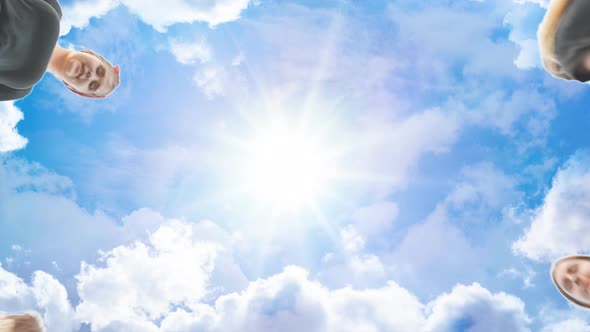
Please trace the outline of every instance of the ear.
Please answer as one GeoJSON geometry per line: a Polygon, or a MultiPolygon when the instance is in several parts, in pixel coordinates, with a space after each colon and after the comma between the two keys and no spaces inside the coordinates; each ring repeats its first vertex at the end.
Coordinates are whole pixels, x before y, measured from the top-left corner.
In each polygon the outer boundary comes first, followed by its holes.
{"type": "Polygon", "coordinates": [[[561,65],[557,61],[553,59],[548,57],[544,57],[543,60],[543,64],[546,70],[552,74],[554,76],[562,78],[568,80],[572,80],[573,78],[563,71],[561,65]]]}
{"type": "Polygon", "coordinates": [[[556,74],[560,72],[561,71],[561,67],[559,63],[556,61],[552,59],[546,57],[544,58],[543,59],[543,64],[545,68],[553,74],[556,74]]]}

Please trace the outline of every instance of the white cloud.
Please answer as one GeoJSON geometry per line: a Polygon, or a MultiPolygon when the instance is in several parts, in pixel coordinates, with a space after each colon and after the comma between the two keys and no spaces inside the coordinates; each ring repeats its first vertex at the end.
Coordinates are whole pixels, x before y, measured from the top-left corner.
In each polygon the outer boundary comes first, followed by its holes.
{"type": "Polygon", "coordinates": [[[542,10],[536,5],[519,5],[509,1],[496,1],[492,3],[487,1],[469,6],[453,3],[446,6],[431,6],[417,10],[404,10],[401,6],[391,5],[388,13],[399,27],[399,45],[410,44],[419,51],[407,55],[407,59],[397,59],[401,63],[406,63],[407,70],[397,70],[396,75],[406,77],[408,81],[418,80],[421,84],[417,86],[408,85],[425,93],[444,94],[448,100],[445,107],[450,110],[460,109],[461,117],[467,121],[463,125],[476,125],[498,129],[503,135],[521,136],[522,148],[543,144],[548,132],[548,127],[556,113],[553,99],[545,96],[544,89],[507,90],[505,83],[511,81],[518,85],[530,85],[529,78],[515,65],[532,66],[539,63],[534,41],[542,10]],[[510,28],[508,39],[503,34],[506,27],[510,28]]]}
{"type": "MultiPolygon", "coordinates": [[[[50,171],[38,163],[28,162],[22,159],[6,157],[0,158],[0,177],[3,181],[0,181],[0,193],[7,195],[10,193],[22,193],[29,192],[44,193],[55,196],[61,196],[70,199],[75,199],[75,194],[72,181],[68,178],[50,171]]],[[[3,198],[8,199],[8,195],[3,198]]],[[[18,244],[21,248],[23,244],[18,244]]]]}
{"type": "Polygon", "coordinates": [[[365,254],[361,255],[356,255],[351,257],[349,263],[350,270],[352,271],[354,276],[359,280],[365,281],[366,283],[371,281],[372,279],[383,280],[386,275],[386,269],[381,260],[378,256],[370,254],[365,254]]]}
{"type": "Polygon", "coordinates": [[[183,64],[193,64],[197,62],[205,63],[211,60],[212,52],[209,46],[205,41],[197,42],[183,42],[179,40],[175,39],[170,39],[170,50],[175,57],[176,57],[177,61],[183,64]]]}
{"type": "Polygon", "coordinates": [[[573,318],[549,325],[544,327],[540,332],[565,332],[563,331],[572,332],[586,332],[590,331],[590,325],[585,321],[581,319],[577,318],[573,318]]]}
{"type": "MultiPolygon", "coordinates": [[[[148,206],[153,209],[164,210],[163,202],[168,202],[169,198],[178,195],[180,190],[189,190],[185,187],[179,189],[174,187],[181,180],[185,180],[196,174],[200,174],[207,163],[206,154],[210,148],[206,147],[195,148],[173,145],[147,149],[142,149],[121,139],[114,138],[107,143],[101,158],[92,159],[89,163],[92,167],[80,170],[79,176],[86,180],[78,184],[81,190],[90,194],[92,198],[99,197],[100,207],[109,213],[116,214],[123,214],[126,209],[122,207],[125,203],[135,206],[148,206]]],[[[192,197],[190,204],[194,204],[192,197]]]]}
{"type": "Polygon", "coordinates": [[[33,295],[29,288],[23,280],[17,276],[7,271],[0,267],[0,303],[3,311],[7,311],[11,312],[20,311],[31,308],[35,303],[33,295]]]}
{"type": "Polygon", "coordinates": [[[219,0],[205,1],[183,0],[168,0],[164,9],[162,3],[156,0],[85,0],[83,1],[75,1],[72,5],[64,6],[60,35],[67,35],[73,27],[81,29],[87,27],[91,18],[100,18],[121,4],[126,6],[146,23],[152,25],[158,32],[165,32],[167,27],[177,23],[207,22],[212,26],[239,19],[241,12],[247,8],[250,0],[219,0]]]}
{"type": "Polygon", "coordinates": [[[102,328],[95,330],[102,332],[117,332],[121,331],[132,332],[159,332],[158,327],[154,323],[145,321],[139,321],[129,320],[127,321],[114,321],[110,323],[106,326],[102,328]]]}
{"type": "Polygon", "coordinates": [[[530,226],[519,240],[513,244],[513,248],[516,252],[535,260],[548,260],[564,255],[586,252],[590,251],[590,240],[586,235],[590,230],[590,211],[587,202],[590,198],[590,170],[589,166],[590,156],[587,151],[580,151],[573,155],[557,173],[553,179],[552,186],[547,193],[541,206],[533,212],[530,217],[532,221],[530,226]]]}
{"type": "Polygon", "coordinates": [[[323,283],[329,287],[341,287],[351,285],[357,287],[374,287],[383,285],[387,279],[387,269],[379,257],[365,250],[365,238],[356,229],[354,225],[348,225],[340,230],[340,245],[342,249],[337,252],[332,252],[324,255],[322,268],[318,275],[318,279],[323,283]]]}
{"type": "Polygon", "coordinates": [[[536,272],[532,268],[528,267],[520,270],[513,267],[506,269],[499,273],[497,277],[507,277],[515,279],[522,279],[523,283],[523,288],[530,288],[535,286],[532,280],[536,277],[536,272]]]}
{"type": "MultiPolygon", "coordinates": [[[[493,3],[497,8],[490,8],[485,4],[474,6],[469,9],[459,6],[431,6],[417,10],[403,10],[392,4],[389,11],[392,18],[400,27],[399,35],[411,43],[418,43],[428,59],[422,68],[416,68],[417,74],[434,69],[439,71],[441,66],[446,71],[454,64],[462,65],[464,74],[467,78],[479,75],[507,76],[512,78],[515,68],[512,60],[517,54],[517,49],[510,41],[499,39],[494,41],[491,37],[493,31],[499,27],[500,15],[504,15],[503,10],[509,8],[504,2],[498,1],[493,3]]],[[[445,72],[440,78],[445,80],[452,79],[450,73],[445,72]]]]}
{"type": "Polygon", "coordinates": [[[521,51],[518,56],[515,60],[515,64],[518,68],[523,69],[527,69],[537,67],[541,67],[541,63],[539,49],[537,40],[530,39],[526,39],[519,42],[521,47],[521,51]]]}
{"type": "Polygon", "coordinates": [[[388,286],[378,289],[359,291],[348,288],[331,291],[316,282],[309,280],[306,272],[300,268],[288,267],[281,273],[266,279],[252,282],[247,289],[240,293],[235,293],[220,297],[215,303],[214,324],[208,327],[208,331],[329,331],[349,332],[356,331],[419,330],[423,319],[421,310],[422,306],[415,297],[392,282],[388,286]]]}
{"type": "Polygon", "coordinates": [[[481,261],[479,255],[462,230],[449,221],[449,217],[443,206],[438,206],[424,223],[413,225],[395,249],[392,255],[390,264],[394,266],[394,274],[407,285],[417,289],[417,293],[423,296],[435,294],[459,282],[467,282],[480,272],[481,261]],[[436,275],[436,282],[427,282],[434,275],[436,275]]]}
{"type": "Polygon", "coordinates": [[[154,230],[163,219],[157,213],[140,210],[125,218],[122,225],[118,225],[116,221],[99,210],[89,212],[77,204],[75,190],[70,179],[56,174],[39,165],[14,158],[0,158],[0,237],[0,252],[12,255],[11,270],[29,275],[35,268],[53,272],[56,264],[60,267],[62,274],[70,276],[78,272],[80,260],[92,260],[97,250],[106,247],[111,247],[146,237],[146,230],[154,230]],[[25,250],[16,252],[11,249],[15,243],[25,250]],[[134,214],[142,217],[142,222],[135,222],[134,214]],[[54,244],[59,238],[59,245],[54,244]]]}
{"type": "Polygon", "coordinates": [[[528,327],[530,321],[524,309],[524,303],[518,297],[503,293],[493,294],[475,282],[472,286],[457,285],[451,293],[442,295],[428,305],[429,316],[426,325],[425,331],[445,331],[468,330],[474,332],[500,332],[504,331],[525,332],[531,331],[528,327]]]}
{"type": "Polygon", "coordinates": [[[32,288],[32,292],[37,304],[37,307],[42,308],[43,316],[43,320],[49,331],[68,331],[72,330],[78,325],[74,317],[74,311],[68,299],[68,295],[64,286],[52,276],[42,271],[36,271],[33,277],[32,288]]]}
{"type": "Polygon", "coordinates": [[[340,231],[340,235],[343,246],[345,251],[350,253],[354,253],[359,251],[364,248],[365,242],[364,238],[359,234],[353,226],[349,225],[340,231]]]}
{"type": "MultiPolygon", "coordinates": [[[[7,312],[16,313],[33,310],[41,313],[49,331],[71,331],[83,322],[92,323],[93,329],[100,331],[159,331],[156,322],[175,311],[177,306],[197,310],[207,298],[244,288],[247,283],[241,271],[234,262],[230,236],[211,222],[188,223],[180,220],[170,220],[162,224],[149,238],[147,243],[138,241],[126,246],[119,246],[101,254],[102,267],[84,262],[76,279],[76,288],[80,303],[72,310],[65,288],[55,278],[42,271],[35,271],[31,287],[13,273],[0,268],[0,307],[7,312]]],[[[149,224],[154,217],[161,217],[150,210],[142,209],[125,218],[124,223],[149,224]]]]}
{"type": "Polygon", "coordinates": [[[542,17],[541,13],[544,13],[545,9],[541,8],[539,3],[531,5],[529,1],[517,1],[515,6],[508,12],[504,18],[504,24],[511,28],[509,36],[510,40],[520,47],[520,52],[514,63],[519,69],[542,68],[536,33],[542,17]]]}
{"type": "MultiPolygon", "coordinates": [[[[499,241],[503,241],[511,224],[505,221],[512,205],[516,202],[520,202],[520,193],[517,189],[518,182],[490,163],[479,163],[462,168],[456,183],[445,198],[439,203],[423,222],[411,225],[400,241],[395,243],[390,257],[384,258],[386,265],[391,266],[391,275],[404,284],[413,288],[419,296],[431,296],[451,287],[457,283],[467,283],[476,280],[485,280],[489,277],[487,271],[494,269],[504,269],[506,263],[496,246],[499,241]],[[495,260],[488,260],[483,257],[489,256],[488,248],[495,248],[495,260]],[[431,282],[431,275],[437,275],[436,282],[431,282]]],[[[510,257],[510,252],[506,249],[506,255],[510,257]]]]}
{"type": "Polygon", "coordinates": [[[543,8],[547,8],[549,4],[550,0],[513,0],[515,4],[516,3],[519,4],[532,3],[536,4],[543,8]]]}
{"type": "Polygon", "coordinates": [[[398,205],[393,202],[385,201],[372,204],[372,205],[359,208],[353,214],[352,218],[355,224],[356,229],[365,236],[370,236],[382,234],[391,229],[393,223],[397,217],[399,210],[398,205]]]}
{"type": "Polygon", "coordinates": [[[67,299],[65,290],[59,282],[44,272],[36,272],[31,287],[13,274],[0,268],[0,305],[10,311],[36,310],[41,313],[49,330],[66,331],[74,329],[82,322],[90,322],[95,331],[207,331],[216,332],[249,331],[313,331],[344,332],[371,331],[451,331],[457,323],[466,324],[481,332],[483,325],[489,331],[528,331],[529,320],[519,299],[503,293],[493,294],[477,284],[469,286],[458,285],[448,294],[443,294],[427,305],[422,304],[412,293],[391,281],[383,286],[359,290],[349,287],[330,289],[310,278],[304,269],[292,266],[273,276],[251,282],[239,292],[223,294],[212,301],[206,301],[211,289],[210,280],[219,261],[215,258],[227,248],[215,241],[203,240],[209,237],[202,225],[171,220],[151,235],[148,244],[138,242],[129,246],[119,246],[104,254],[104,268],[83,264],[76,281],[80,303],[74,312],[67,299]]]}
{"type": "Polygon", "coordinates": [[[91,18],[100,18],[119,5],[121,1],[119,0],[85,0],[81,1],[76,1],[62,9],[63,16],[60,27],[60,35],[67,35],[73,27],[81,29],[85,28],[89,23],[91,18]]]}
{"type": "Polygon", "coordinates": [[[24,118],[23,113],[11,102],[0,102],[0,153],[14,151],[23,148],[27,143],[27,139],[18,134],[16,127],[17,123],[24,118]]]}
{"type": "Polygon", "coordinates": [[[165,10],[163,10],[161,1],[156,0],[121,0],[129,9],[140,17],[145,22],[151,25],[157,30],[161,32],[165,32],[167,27],[176,23],[206,22],[213,26],[218,24],[237,20],[240,16],[241,12],[247,8],[250,0],[221,0],[205,1],[183,0],[171,0],[166,2],[165,10]]]}
{"type": "MultiPolygon", "coordinates": [[[[493,294],[478,284],[467,286],[459,285],[449,294],[443,294],[426,306],[422,304],[410,293],[393,282],[389,282],[385,287],[360,290],[356,290],[349,287],[331,290],[314,281],[310,280],[304,270],[294,267],[288,267],[281,273],[269,278],[252,282],[248,288],[242,292],[223,296],[216,300],[215,305],[205,310],[200,310],[200,319],[191,319],[187,313],[177,313],[169,318],[184,318],[175,322],[176,330],[199,330],[196,326],[208,331],[320,331],[337,332],[377,331],[454,331],[457,322],[467,321],[473,331],[528,331],[529,320],[524,310],[524,303],[514,296],[502,293],[493,294]],[[187,325],[179,326],[178,321],[185,321],[187,325]]],[[[162,325],[169,323],[165,320],[162,325]]]]}
{"type": "Polygon", "coordinates": [[[82,302],[76,307],[77,317],[82,321],[91,323],[93,327],[101,331],[116,331],[124,326],[126,330],[156,329],[154,323],[174,312],[175,308],[179,306],[195,310],[206,297],[215,296],[242,288],[247,284],[241,270],[234,264],[230,236],[211,222],[190,223],[180,220],[170,220],[160,226],[155,232],[150,235],[148,243],[139,242],[126,246],[120,246],[102,254],[103,268],[83,263],[80,273],[76,276],[78,293],[82,302]]]}
{"type": "Polygon", "coordinates": [[[239,66],[244,62],[246,58],[244,53],[242,52],[241,52],[233,58],[231,64],[233,66],[239,66]]]}
{"type": "Polygon", "coordinates": [[[559,301],[552,301],[543,303],[536,315],[537,324],[539,332],[585,332],[590,331],[590,323],[588,320],[588,313],[587,309],[574,305],[561,296],[559,296],[559,301]]]}
{"type": "Polygon", "coordinates": [[[199,301],[206,295],[206,287],[219,249],[216,245],[196,240],[192,225],[176,220],[162,226],[150,236],[149,246],[137,241],[133,246],[120,246],[102,255],[106,266],[101,269],[83,262],[81,272],[77,276],[79,293],[81,302],[76,309],[80,318],[91,323],[95,328],[100,329],[115,321],[155,320],[168,313],[174,305],[190,305],[199,301]]]}
{"type": "MultiPolygon", "coordinates": [[[[527,138],[522,139],[524,146],[537,145],[544,143],[544,139],[548,133],[550,124],[557,114],[554,100],[539,92],[528,89],[518,89],[511,91],[497,89],[483,95],[477,102],[477,107],[469,110],[464,109],[461,112],[464,116],[467,123],[490,128],[496,129],[502,134],[511,137],[527,138]]],[[[449,105],[449,107],[455,107],[461,110],[463,106],[449,105]]]]}
{"type": "Polygon", "coordinates": [[[44,272],[38,271],[33,274],[32,282],[31,286],[27,285],[22,279],[0,267],[0,308],[8,313],[38,312],[43,317],[43,322],[48,331],[71,331],[76,325],[73,314],[73,310],[68,300],[66,291],[63,285],[59,283],[56,279],[44,272]]]}
{"type": "Polygon", "coordinates": [[[210,66],[198,71],[194,76],[194,80],[198,86],[202,89],[206,96],[210,98],[215,96],[224,94],[225,89],[226,85],[229,81],[228,74],[224,67],[218,66],[210,66]]]}
{"type": "MultiPolygon", "coordinates": [[[[485,212],[492,211],[505,208],[518,199],[519,195],[516,190],[517,180],[507,175],[491,163],[487,162],[483,162],[474,165],[466,166],[461,170],[461,177],[453,189],[447,196],[443,202],[448,209],[457,209],[464,213],[468,212],[468,207],[485,212]]],[[[479,220],[472,220],[475,222],[481,221],[479,220]]]]}
{"type": "MultiPolygon", "coordinates": [[[[343,161],[351,171],[361,174],[370,174],[360,186],[359,191],[377,194],[377,200],[385,198],[387,194],[395,190],[403,189],[411,180],[412,170],[419,158],[428,153],[445,153],[456,141],[462,121],[453,114],[446,113],[439,109],[430,109],[422,112],[417,112],[409,116],[396,119],[383,119],[373,116],[359,117],[359,132],[367,133],[363,135],[352,135],[346,138],[350,140],[341,143],[356,148],[343,161]]],[[[359,229],[369,230],[360,225],[359,229]]]]}

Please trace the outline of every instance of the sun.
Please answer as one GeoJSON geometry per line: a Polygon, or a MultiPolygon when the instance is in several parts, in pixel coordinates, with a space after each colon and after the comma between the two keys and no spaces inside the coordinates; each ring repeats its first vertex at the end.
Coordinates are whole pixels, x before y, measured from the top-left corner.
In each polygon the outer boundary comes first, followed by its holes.
{"type": "Polygon", "coordinates": [[[244,165],[244,175],[246,192],[258,201],[269,206],[275,211],[285,212],[299,209],[318,200],[327,189],[330,176],[330,160],[327,149],[320,140],[301,131],[291,130],[284,128],[272,128],[259,134],[249,143],[244,165]]]}

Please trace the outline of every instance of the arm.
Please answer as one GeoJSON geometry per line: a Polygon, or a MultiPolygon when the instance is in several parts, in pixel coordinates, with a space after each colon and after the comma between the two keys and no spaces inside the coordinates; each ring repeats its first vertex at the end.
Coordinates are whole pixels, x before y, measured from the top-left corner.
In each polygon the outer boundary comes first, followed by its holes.
{"type": "Polygon", "coordinates": [[[569,0],[551,0],[547,11],[542,22],[539,27],[537,34],[542,61],[544,66],[549,72],[555,76],[570,80],[572,77],[562,71],[561,66],[555,56],[554,48],[555,42],[555,34],[558,27],[559,21],[569,2],[569,0]]]}

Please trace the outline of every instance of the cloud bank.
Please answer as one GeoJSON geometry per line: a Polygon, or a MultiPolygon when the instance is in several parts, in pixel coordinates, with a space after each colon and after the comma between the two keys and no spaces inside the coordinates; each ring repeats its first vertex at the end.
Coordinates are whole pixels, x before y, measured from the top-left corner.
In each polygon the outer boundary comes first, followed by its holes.
{"type": "Polygon", "coordinates": [[[294,266],[286,266],[282,272],[246,284],[238,291],[214,296],[214,271],[221,263],[219,254],[227,248],[216,240],[207,240],[198,224],[177,220],[169,220],[149,236],[147,243],[139,241],[104,252],[100,266],[84,263],[76,278],[80,303],[73,308],[62,285],[47,273],[36,271],[31,285],[0,267],[0,307],[16,312],[31,310],[39,312],[49,330],[69,331],[77,328],[81,322],[90,323],[95,331],[303,331],[355,332],[360,331],[452,331],[459,324],[469,325],[475,331],[508,331],[528,331],[529,320],[521,300],[509,294],[490,292],[478,284],[455,286],[450,293],[443,294],[426,304],[421,303],[412,293],[390,280],[381,287],[358,289],[349,287],[330,289],[313,279],[305,269],[294,266]]]}
{"type": "Polygon", "coordinates": [[[83,1],[77,1],[72,4],[63,8],[63,16],[60,34],[63,36],[68,34],[72,28],[83,28],[87,26],[92,18],[99,18],[105,15],[111,10],[122,4],[146,23],[152,26],[159,32],[166,32],[166,28],[174,24],[181,23],[204,22],[212,26],[239,19],[240,13],[248,7],[250,0],[221,0],[205,1],[183,0],[170,0],[166,2],[166,9],[162,10],[162,2],[155,0],[87,0],[83,1]]]}
{"type": "Polygon", "coordinates": [[[590,153],[584,150],[578,152],[571,157],[555,175],[551,187],[545,196],[542,205],[530,213],[531,225],[518,241],[514,243],[513,248],[515,252],[535,260],[550,260],[565,255],[590,252],[590,239],[586,236],[590,230],[590,207],[588,203],[590,199],[590,153]]]}
{"type": "Polygon", "coordinates": [[[23,113],[11,102],[0,102],[0,153],[4,153],[20,149],[26,146],[27,142],[27,139],[21,136],[18,132],[16,128],[17,123],[24,118],[23,113]]]}

